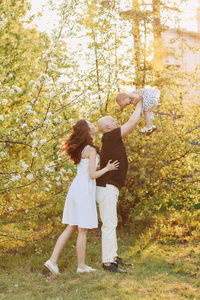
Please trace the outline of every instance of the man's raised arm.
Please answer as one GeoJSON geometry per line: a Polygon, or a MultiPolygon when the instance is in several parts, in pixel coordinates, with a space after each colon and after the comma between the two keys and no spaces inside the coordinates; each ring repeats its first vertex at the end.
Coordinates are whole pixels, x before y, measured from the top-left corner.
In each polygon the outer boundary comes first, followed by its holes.
{"type": "Polygon", "coordinates": [[[140,116],[142,111],[143,101],[141,100],[136,106],[134,113],[132,114],[130,118],[126,123],[121,126],[121,135],[123,139],[125,137],[130,133],[137,127],[140,116]]]}

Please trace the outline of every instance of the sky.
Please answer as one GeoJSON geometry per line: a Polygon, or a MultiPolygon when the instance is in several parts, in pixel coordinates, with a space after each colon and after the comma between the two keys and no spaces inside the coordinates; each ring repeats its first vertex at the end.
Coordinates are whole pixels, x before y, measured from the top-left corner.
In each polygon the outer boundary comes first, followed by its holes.
{"type": "Polygon", "coordinates": [[[196,0],[191,0],[187,2],[189,3],[182,4],[182,7],[181,7],[183,11],[181,23],[181,27],[184,28],[185,28],[189,31],[197,31],[196,13],[197,8],[200,7],[200,1],[196,0]]]}
{"type": "MultiPolygon", "coordinates": [[[[180,24],[181,27],[186,29],[189,31],[197,31],[196,13],[196,9],[200,6],[200,0],[190,0],[183,4],[182,5],[178,7],[183,11],[180,24]]],[[[54,25],[57,21],[55,13],[52,12],[45,8],[43,10],[43,16],[39,18],[36,19],[35,22],[38,26],[39,30],[49,32],[53,29],[54,25]]],[[[39,13],[42,9],[43,5],[47,4],[47,0],[30,0],[32,7],[30,14],[32,14],[39,13]]],[[[123,6],[122,4],[122,8],[123,10],[123,6]]],[[[172,3],[174,2],[173,0],[172,3]]]]}

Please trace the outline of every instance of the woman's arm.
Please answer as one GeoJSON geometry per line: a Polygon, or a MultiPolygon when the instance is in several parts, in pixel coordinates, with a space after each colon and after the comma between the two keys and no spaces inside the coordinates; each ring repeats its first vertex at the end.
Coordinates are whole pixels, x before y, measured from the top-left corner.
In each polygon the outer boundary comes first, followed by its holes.
{"type": "Polygon", "coordinates": [[[96,149],[91,147],[89,153],[89,171],[90,177],[91,179],[95,179],[101,176],[107,172],[113,170],[117,170],[120,162],[116,161],[112,163],[110,159],[107,164],[104,168],[97,171],[96,168],[96,149]]]}

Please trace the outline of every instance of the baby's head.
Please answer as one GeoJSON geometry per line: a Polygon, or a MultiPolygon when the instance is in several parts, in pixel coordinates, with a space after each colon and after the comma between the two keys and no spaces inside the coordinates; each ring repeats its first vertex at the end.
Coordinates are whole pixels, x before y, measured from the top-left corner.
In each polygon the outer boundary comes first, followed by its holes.
{"type": "Polygon", "coordinates": [[[116,101],[121,108],[123,108],[130,104],[137,105],[137,104],[140,100],[141,99],[141,95],[139,94],[135,91],[131,93],[130,94],[130,95],[126,93],[122,92],[119,92],[116,97],[116,101]]]}
{"type": "Polygon", "coordinates": [[[130,98],[128,94],[123,92],[119,92],[116,96],[116,101],[121,108],[123,108],[130,104],[131,104],[131,102],[130,98]]]}

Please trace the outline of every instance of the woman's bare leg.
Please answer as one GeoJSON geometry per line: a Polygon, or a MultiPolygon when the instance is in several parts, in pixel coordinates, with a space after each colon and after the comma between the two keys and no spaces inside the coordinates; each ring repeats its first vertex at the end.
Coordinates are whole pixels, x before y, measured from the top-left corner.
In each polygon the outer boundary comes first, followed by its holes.
{"type": "Polygon", "coordinates": [[[146,123],[146,127],[149,128],[153,126],[153,121],[151,119],[150,111],[144,111],[144,118],[146,123]]]}
{"type": "Polygon", "coordinates": [[[78,228],[78,232],[77,245],[77,250],[78,264],[78,268],[84,268],[85,266],[85,260],[86,244],[86,238],[87,232],[88,230],[84,228],[78,228]]]}
{"type": "Polygon", "coordinates": [[[57,241],[52,254],[50,260],[53,264],[56,264],[62,250],[67,242],[73,234],[77,229],[77,226],[74,226],[68,225],[61,235],[59,237],[57,241]]]}

